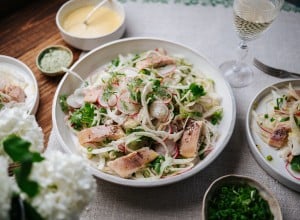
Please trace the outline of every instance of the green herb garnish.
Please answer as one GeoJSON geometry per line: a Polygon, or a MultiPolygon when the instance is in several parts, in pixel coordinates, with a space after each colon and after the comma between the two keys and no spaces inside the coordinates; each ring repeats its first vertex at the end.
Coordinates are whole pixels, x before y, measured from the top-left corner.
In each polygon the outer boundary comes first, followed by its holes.
{"type": "Polygon", "coordinates": [[[298,127],[300,127],[300,120],[295,116],[294,115],[294,120],[298,127]]]}
{"type": "Polygon", "coordinates": [[[270,155],[267,155],[266,158],[268,161],[272,161],[273,159],[274,158],[270,155]]]}
{"type": "Polygon", "coordinates": [[[211,117],[211,123],[214,125],[219,124],[219,123],[221,120],[223,116],[223,111],[221,110],[214,112],[212,116],[211,117]]]}
{"type": "Polygon", "coordinates": [[[4,151],[8,154],[13,161],[19,163],[20,167],[14,170],[16,181],[20,189],[30,197],[33,197],[38,194],[39,190],[39,186],[37,182],[30,180],[29,177],[32,167],[33,163],[41,161],[45,159],[37,152],[31,152],[29,149],[31,144],[30,143],[15,135],[9,135],[3,142],[3,147],[4,151]]]}
{"type": "Polygon", "coordinates": [[[114,58],[111,62],[113,63],[111,64],[117,67],[119,65],[120,61],[120,60],[121,59],[117,58],[115,60],[114,58]]]}
{"type": "Polygon", "coordinates": [[[74,128],[76,130],[81,130],[84,128],[88,128],[93,126],[94,118],[95,112],[94,114],[95,109],[94,105],[89,103],[85,103],[81,108],[76,110],[71,114],[70,119],[71,124],[74,128]]]}
{"type": "Polygon", "coordinates": [[[202,96],[206,95],[206,93],[202,85],[198,85],[195,83],[191,83],[189,87],[189,89],[191,92],[194,98],[194,100],[202,96]]]}
{"type": "Polygon", "coordinates": [[[139,72],[140,74],[149,75],[152,73],[148,70],[146,69],[141,69],[139,72]]]}
{"type": "Polygon", "coordinates": [[[277,98],[276,100],[276,104],[277,104],[274,108],[275,110],[279,110],[281,107],[283,103],[283,100],[285,99],[281,98],[277,98]]]}
{"type": "Polygon", "coordinates": [[[220,220],[233,219],[240,220],[238,219],[257,220],[266,220],[275,219],[271,212],[268,204],[259,194],[258,190],[255,188],[246,184],[236,183],[238,184],[225,184],[217,189],[214,193],[211,198],[208,202],[208,214],[207,216],[209,220],[220,220]]]}
{"type": "Polygon", "coordinates": [[[63,112],[67,112],[68,110],[68,105],[66,99],[67,101],[67,96],[65,95],[60,95],[59,98],[59,102],[61,109],[63,112]]]}
{"type": "Polygon", "coordinates": [[[291,118],[289,117],[284,117],[286,118],[282,118],[280,121],[280,122],[284,122],[289,120],[291,118]]]}
{"type": "Polygon", "coordinates": [[[293,171],[300,172],[300,155],[296,155],[298,156],[294,156],[291,162],[291,168],[293,171]]]}
{"type": "Polygon", "coordinates": [[[155,159],[155,160],[150,163],[150,167],[152,167],[154,171],[158,174],[159,174],[161,170],[159,169],[161,169],[161,165],[165,160],[164,156],[160,155],[155,159]]]}

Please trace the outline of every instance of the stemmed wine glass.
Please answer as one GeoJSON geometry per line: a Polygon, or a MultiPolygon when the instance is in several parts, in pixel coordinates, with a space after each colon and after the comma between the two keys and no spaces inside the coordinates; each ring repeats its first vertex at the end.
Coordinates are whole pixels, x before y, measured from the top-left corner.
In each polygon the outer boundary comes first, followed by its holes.
{"type": "Polygon", "coordinates": [[[242,61],[247,57],[248,49],[247,42],[251,40],[255,39],[264,31],[269,27],[272,22],[277,16],[285,0],[234,0],[233,10],[234,20],[234,26],[237,33],[241,41],[238,48],[238,59],[233,61],[228,61],[224,63],[220,66],[221,71],[232,87],[243,87],[248,85],[252,82],[253,78],[253,72],[249,66],[242,61]]]}

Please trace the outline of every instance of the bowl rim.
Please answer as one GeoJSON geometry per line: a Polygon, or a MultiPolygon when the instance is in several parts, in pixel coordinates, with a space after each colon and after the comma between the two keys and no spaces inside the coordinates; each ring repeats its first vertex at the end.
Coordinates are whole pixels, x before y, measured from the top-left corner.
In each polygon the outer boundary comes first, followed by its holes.
{"type": "MultiPolygon", "coordinates": [[[[275,208],[278,212],[279,216],[275,216],[273,217],[278,217],[274,220],[282,220],[283,218],[281,208],[279,203],[277,199],[271,191],[263,184],[257,181],[256,179],[249,176],[237,174],[228,174],[221,176],[214,180],[209,186],[205,192],[205,193],[202,200],[202,220],[206,220],[206,203],[209,195],[214,192],[215,188],[215,187],[219,187],[218,184],[222,184],[222,182],[226,182],[226,180],[230,179],[234,179],[236,180],[231,182],[242,182],[251,183],[251,186],[255,187],[258,191],[264,190],[275,206],[275,208]]],[[[271,212],[272,210],[270,206],[269,200],[266,202],[268,202],[271,212]]],[[[274,215],[273,211],[272,214],[274,215]]]]}
{"type": "Polygon", "coordinates": [[[25,63],[18,59],[10,56],[0,54],[0,63],[2,59],[5,63],[5,60],[8,60],[12,62],[12,63],[16,63],[16,64],[21,66],[29,75],[34,86],[36,94],[35,94],[32,106],[29,110],[30,114],[35,115],[39,106],[39,89],[37,81],[35,76],[33,72],[25,63]]]}
{"type": "Polygon", "coordinates": [[[74,56],[72,50],[69,48],[65,46],[61,45],[50,45],[40,50],[36,58],[36,65],[39,70],[46,75],[50,76],[54,76],[59,75],[64,73],[64,71],[63,70],[53,71],[48,71],[44,69],[40,66],[40,60],[42,55],[50,49],[60,49],[66,51],[67,51],[71,58],[69,62],[65,67],[68,68],[71,66],[74,60],[74,56]]]}
{"type": "MultiPolygon", "coordinates": [[[[160,38],[148,37],[134,37],[130,38],[121,39],[104,44],[90,51],[74,63],[70,69],[74,69],[81,61],[91,54],[95,52],[111,46],[117,44],[121,44],[132,41],[144,41],[142,40],[151,41],[158,41],[175,45],[190,51],[198,56],[203,58],[211,67],[217,71],[230,95],[231,101],[232,110],[231,115],[231,122],[230,126],[228,130],[228,134],[215,152],[211,157],[209,161],[205,159],[202,163],[204,167],[209,166],[221,153],[224,149],[228,143],[233,133],[234,128],[236,119],[236,103],[234,97],[233,92],[228,82],[224,78],[221,74],[219,70],[206,58],[201,54],[194,50],[189,47],[177,42],[164,39],[160,38]]],[[[91,166],[88,166],[93,175],[110,182],[121,185],[135,187],[154,187],[166,185],[180,181],[190,177],[201,171],[195,168],[195,167],[189,171],[179,175],[171,178],[161,179],[153,181],[140,181],[128,179],[125,179],[102,172],[91,166]]],[[[58,132],[58,128],[56,120],[56,109],[58,104],[57,101],[59,97],[59,92],[64,83],[66,79],[67,75],[65,75],[60,82],[55,93],[53,101],[52,112],[53,127],[56,133],[58,132]]],[[[66,145],[64,141],[60,135],[56,135],[59,141],[65,152],[71,153],[70,149],[66,145]]]]}
{"type": "MultiPolygon", "coordinates": [[[[58,28],[63,34],[78,40],[95,40],[99,39],[104,38],[117,32],[125,25],[126,15],[124,7],[119,1],[115,0],[110,0],[111,2],[111,3],[115,4],[120,7],[122,13],[118,13],[121,15],[122,19],[122,21],[118,27],[114,30],[113,31],[103,35],[100,35],[96,37],[80,37],[72,34],[66,31],[63,27],[59,20],[60,17],[62,12],[70,5],[79,0],[69,0],[62,5],[57,12],[55,18],[56,24],[58,28]]],[[[90,5],[92,4],[87,4],[83,3],[86,1],[80,1],[83,2],[81,6],[90,5]]],[[[104,4],[105,5],[107,2],[104,4]]]]}

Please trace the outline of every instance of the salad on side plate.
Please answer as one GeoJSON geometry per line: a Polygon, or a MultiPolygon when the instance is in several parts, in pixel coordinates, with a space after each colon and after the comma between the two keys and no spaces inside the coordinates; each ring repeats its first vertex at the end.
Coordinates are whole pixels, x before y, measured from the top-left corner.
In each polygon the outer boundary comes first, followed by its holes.
{"type": "Polygon", "coordinates": [[[272,91],[272,97],[266,104],[265,112],[259,113],[253,110],[253,114],[257,123],[258,127],[257,131],[262,140],[271,147],[279,150],[280,157],[286,162],[286,168],[289,174],[300,181],[300,90],[293,87],[290,82],[286,89],[279,89],[274,87],[272,91]]]}

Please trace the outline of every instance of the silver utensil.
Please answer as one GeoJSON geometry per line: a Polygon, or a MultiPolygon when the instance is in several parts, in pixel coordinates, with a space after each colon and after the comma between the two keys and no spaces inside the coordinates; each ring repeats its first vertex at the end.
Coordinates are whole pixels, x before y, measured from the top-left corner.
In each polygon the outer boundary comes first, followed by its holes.
{"type": "Polygon", "coordinates": [[[277,77],[281,78],[292,77],[300,77],[300,73],[296,73],[287,71],[282,69],[275,68],[267,65],[258,60],[259,59],[254,58],[253,60],[253,64],[259,69],[267,74],[277,77]]]}

